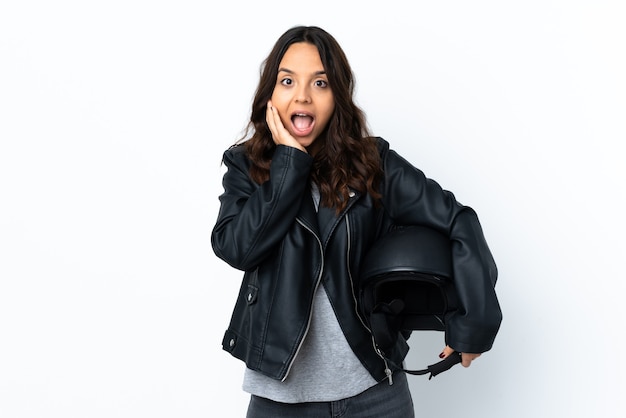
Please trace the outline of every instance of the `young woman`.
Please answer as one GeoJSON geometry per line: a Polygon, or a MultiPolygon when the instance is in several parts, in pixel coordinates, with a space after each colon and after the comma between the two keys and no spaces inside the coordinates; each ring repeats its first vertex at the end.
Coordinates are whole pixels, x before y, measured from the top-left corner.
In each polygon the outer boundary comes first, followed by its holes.
{"type": "Polygon", "coordinates": [[[299,26],[289,29],[278,40],[265,61],[251,111],[249,138],[225,151],[223,161],[226,166],[219,215],[211,237],[215,254],[233,267],[245,272],[230,324],[223,340],[223,348],[247,364],[243,387],[251,396],[247,417],[413,417],[413,403],[401,365],[408,348],[401,333],[392,352],[380,352],[358,307],[358,268],[369,247],[392,225],[425,225],[448,234],[452,243],[453,267],[462,310],[449,321],[448,345],[439,357],[460,351],[464,367],[491,347],[502,317],[494,289],[497,271],[475,213],[393,151],[385,140],[368,134],[363,112],[353,102],[354,82],[352,71],[341,47],[332,36],[320,28],[299,26]]]}

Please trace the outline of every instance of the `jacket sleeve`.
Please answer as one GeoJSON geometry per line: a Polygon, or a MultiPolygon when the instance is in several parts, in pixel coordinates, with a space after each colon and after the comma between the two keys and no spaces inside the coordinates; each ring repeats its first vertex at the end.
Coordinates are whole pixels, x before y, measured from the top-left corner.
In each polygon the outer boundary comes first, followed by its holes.
{"type": "Polygon", "coordinates": [[[502,314],[495,291],[497,276],[497,267],[487,244],[477,216],[474,210],[457,202],[453,194],[441,188],[438,183],[425,177],[424,173],[410,164],[386,145],[382,153],[385,176],[383,192],[383,204],[393,223],[400,225],[422,225],[431,227],[447,234],[451,241],[454,281],[461,308],[446,321],[446,341],[456,352],[481,353],[491,349],[502,319],[502,314]]]}
{"type": "Polygon", "coordinates": [[[223,161],[227,168],[223,178],[224,193],[219,198],[221,203],[218,218],[212,232],[211,241],[215,254],[233,267],[242,270],[248,270],[257,266],[284,237],[295,218],[304,194],[309,190],[308,181],[312,160],[308,154],[294,148],[280,145],[275,150],[272,161],[269,180],[260,185],[252,181],[249,175],[249,164],[242,146],[232,148],[224,153],[223,161]]]}

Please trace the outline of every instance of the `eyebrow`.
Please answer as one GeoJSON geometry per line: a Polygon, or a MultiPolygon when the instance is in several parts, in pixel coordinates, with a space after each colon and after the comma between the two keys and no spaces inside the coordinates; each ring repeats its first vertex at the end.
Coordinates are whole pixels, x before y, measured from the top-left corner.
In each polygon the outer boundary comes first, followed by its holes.
{"type": "MultiPolygon", "coordinates": [[[[282,68],[282,67],[278,69],[279,74],[281,72],[285,72],[289,74],[294,74],[294,71],[291,70],[287,68],[282,68]]],[[[317,71],[312,74],[316,76],[319,75],[325,75],[326,73],[325,69],[320,71],[317,71]]]]}

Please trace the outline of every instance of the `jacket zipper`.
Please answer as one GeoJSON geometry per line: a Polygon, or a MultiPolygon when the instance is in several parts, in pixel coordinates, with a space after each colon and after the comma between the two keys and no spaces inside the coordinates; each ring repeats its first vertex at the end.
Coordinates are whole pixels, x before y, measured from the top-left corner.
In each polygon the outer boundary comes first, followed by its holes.
{"type": "Polygon", "coordinates": [[[388,380],[389,380],[389,385],[393,385],[393,381],[392,372],[388,365],[387,361],[381,351],[378,347],[375,340],[370,328],[366,324],[363,320],[358,310],[358,300],[354,292],[354,283],[352,275],[350,269],[350,262],[351,238],[351,233],[348,216],[347,214],[345,215],[347,238],[347,254],[346,252],[348,274],[351,284],[352,294],[354,301],[354,305],[357,316],[361,322],[364,327],[369,331],[372,336],[372,342],[374,350],[379,357],[383,360],[385,368],[384,371],[388,380]]]}
{"type": "MultiPolygon", "coordinates": [[[[300,219],[296,218],[296,221],[313,235],[316,239],[318,243],[320,251],[321,257],[321,266],[319,275],[316,282],[313,294],[314,296],[316,293],[322,278],[324,267],[324,260],[323,247],[320,239],[315,233],[315,232],[305,225],[300,219]]],[[[297,349],[288,367],[284,377],[280,380],[283,382],[287,379],[288,375],[309,331],[310,326],[312,317],[312,312],[313,298],[311,304],[309,308],[309,313],[308,320],[304,335],[301,339],[297,349]]]]}

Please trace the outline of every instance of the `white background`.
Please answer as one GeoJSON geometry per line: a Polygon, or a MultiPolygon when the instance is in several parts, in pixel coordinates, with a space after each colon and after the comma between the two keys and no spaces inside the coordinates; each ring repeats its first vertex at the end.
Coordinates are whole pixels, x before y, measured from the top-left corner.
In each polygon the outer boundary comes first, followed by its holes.
{"type": "MultiPolygon", "coordinates": [[[[6,1],[0,4],[0,413],[3,418],[34,417],[244,417],[248,397],[240,390],[243,366],[220,349],[242,275],[213,256],[209,235],[217,214],[222,172],[221,153],[238,138],[246,122],[261,63],[280,34],[295,24],[319,25],[333,34],[343,46],[357,76],[358,103],[365,109],[373,132],[386,138],[396,150],[478,212],[501,273],[497,287],[505,318],[493,349],[465,370],[459,366],[429,381],[423,376],[410,377],[418,416],[511,417],[622,417],[626,415],[624,372],[624,237],[626,106],[626,12],[621,1],[342,1],[292,2],[264,1],[6,1]]],[[[435,362],[444,340],[436,333],[412,337],[409,367],[421,367],[435,362]]]]}

